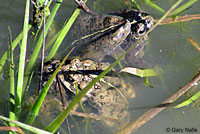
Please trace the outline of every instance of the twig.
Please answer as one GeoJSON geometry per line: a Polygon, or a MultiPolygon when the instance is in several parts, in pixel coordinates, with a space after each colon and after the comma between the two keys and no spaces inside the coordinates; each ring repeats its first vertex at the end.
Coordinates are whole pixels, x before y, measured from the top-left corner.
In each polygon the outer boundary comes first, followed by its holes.
{"type": "MultiPolygon", "coordinates": [[[[189,21],[193,20],[200,19],[200,14],[194,14],[196,15],[191,15],[179,16],[175,17],[165,18],[159,25],[169,24],[174,23],[182,22],[189,21]]],[[[157,21],[159,20],[155,20],[155,24],[157,21]]]]}
{"type": "MultiPolygon", "coordinates": [[[[57,82],[59,90],[61,98],[62,106],[63,104],[63,109],[66,109],[67,105],[66,99],[63,92],[63,87],[62,89],[60,78],[59,80],[58,75],[56,75],[56,80],[58,83],[57,82]]],[[[69,125],[68,117],[65,118],[67,128],[68,134],[72,134],[71,133],[69,125]]]]}
{"type": "Polygon", "coordinates": [[[78,1],[79,0],[74,0],[85,12],[89,13],[90,11],[88,7],[86,5],[82,0],[78,1]]]}
{"type": "Polygon", "coordinates": [[[191,46],[194,46],[199,52],[200,50],[200,44],[195,40],[191,37],[186,39],[193,45],[191,46]]]}
{"type": "Polygon", "coordinates": [[[41,64],[41,68],[40,72],[41,70],[40,74],[41,72],[40,77],[40,85],[39,92],[42,88],[42,78],[43,74],[44,60],[45,46],[45,38],[46,24],[46,4],[47,2],[46,1],[49,1],[47,0],[45,1],[44,5],[43,21],[43,32],[44,30],[43,35],[43,40],[42,51],[41,64]]]}
{"type": "Polygon", "coordinates": [[[0,131],[12,131],[14,133],[15,132],[19,132],[20,134],[24,134],[24,133],[19,127],[9,126],[1,126],[0,129],[0,131]]]}
{"type": "MultiPolygon", "coordinates": [[[[134,122],[130,124],[125,128],[118,132],[117,134],[128,134],[133,132],[142,126],[150,120],[155,116],[166,108],[167,107],[160,107],[156,106],[156,107],[151,109],[141,116],[134,122]]],[[[200,70],[197,75],[195,75],[193,79],[178,91],[170,97],[164,101],[161,105],[170,104],[174,102],[176,100],[181,96],[187,92],[190,88],[198,84],[199,84],[200,80],[200,70]]]]}
{"type": "Polygon", "coordinates": [[[71,130],[70,130],[68,117],[65,118],[67,128],[68,134],[71,134],[71,130]]]}
{"type": "Polygon", "coordinates": [[[60,79],[59,80],[58,75],[56,75],[56,79],[58,86],[61,98],[61,102],[64,110],[65,108],[66,110],[67,104],[66,99],[63,92],[64,88],[63,90],[60,79]]]}

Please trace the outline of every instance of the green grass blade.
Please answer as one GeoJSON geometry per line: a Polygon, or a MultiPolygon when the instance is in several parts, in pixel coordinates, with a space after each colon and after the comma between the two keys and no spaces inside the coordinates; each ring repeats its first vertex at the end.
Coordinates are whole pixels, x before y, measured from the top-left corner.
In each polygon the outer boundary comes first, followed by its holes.
{"type": "MultiPolygon", "coordinates": [[[[48,56],[45,60],[46,61],[52,60],[50,59],[53,58],[55,55],[58,49],[66,35],[70,29],[75,20],[80,13],[80,10],[82,9],[77,8],[72,15],[67,23],[63,28],[53,46],[48,56]]],[[[87,0],[84,0],[85,3],[87,0]]]]}
{"type": "Polygon", "coordinates": [[[154,87],[150,84],[149,80],[149,77],[145,77],[144,82],[148,87],[152,88],[154,87]]]}
{"type": "MultiPolygon", "coordinates": [[[[23,93],[24,91],[26,86],[30,75],[34,66],[34,65],[39,53],[42,46],[43,40],[43,32],[45,31],[41,32],[41,34],[38,40],[32,55],[30,60],[27,66],[25,73],[24,83],[23,88],[23,93]]],[[[57,1],[54,6],[52,10],[52,12],[48,20],[47,19],[46,28],[45,35],[46,35],[49,29],[51,24],[52,24],[54,18],[63,0],[57,0],[57,1]]]]}
{"type": "Polygon", "coordinates": [[[200,91],[198,92],[187,100],[183,102],[176,106],[174,107],[176,108],[180,108],[188,105],[192,103],[199,98],[200,98],[200,91]]]}
{"type": "Polygon", "coordinates": [[[165,10],[161,8],[149,0],[145,0],[145,4],[146,4],[156,10],[162,13],[165,13],[165,10]]]}
{"type": "Polygon", "coordinates": [[[52,45],[58,37],[60,34],[62,30],[62,29],[55,34],[57,35],[55,35],[46,43],[45,50],[48,50],[52,45]]]}
{"type": "MultiPolygon", "coordinates": [[[[15,115],[14,110],[15,106],[14,108],[15,104],[15,91],[14,82],[15,84],[14,79],[14,65],[13,54],[12,41],[12,37],[10,27],[8,27],[9,33],[10,47],[9,45],[10,49],[10,64],[9,69],[10,85],[10,94],[9,98],[10,102],[9,109],[10,110],[9,113],[9,118],[13,120],[15,120],[15,115]]],[[[12,123],[8,124],[11,126],[16,126],[12,123]]]]}
{"type": "Polygon", "coordinates": [[[182,12],[188,8],[193,4],[199,0],[191,0],[189,1],[178,8],[168,15],[171,16],[175,16],[182,12]]]}
{"type": "Polygon", "coordinates": [[[16,97],[15,108],[16,112],[19,112],[21,109],[21,104],[22,92],[24,76],[25,62],[26,50],[28,34],[29,17],[29,11],[30,1],[28,0],[26,0],[25,14],[24,19],[23,34],[22,43],[20,47],[20,53],[19,66],[18,75],[17,86],[16,97]]]}
{"type": "Polygon", "coordinates": [[[47,82],[44,86],[40,94],[37,99],[32,108],[29,112],[25,121],[28,124],[32,124],[34,121],[38,113],[41,106],[48,91],[52,83],[61,67],[64,63],[65,61],[73,50],[74,49],[72,49],[63,60],[60,64],[58,68],[55,71],[47,82]]]}
{"type": "Polygon", "coordinates": [[[10,119],[0,115],[0,119],[3,120],[10,122],[16,125],[17,126],[18,126],[27,130],[34,133],[39,134],[52,134],[52,133],[39,129],[26,124],[16,121],[10,119]]]}
{"type": "MultiPolygon", "coordinates": [[[[1,58],[0,61],[0,73],[2,71],[3,67],[4,66],[6,62],[8,57],[9,49],[5,52],[4,53],[1,58]]],[[[23,30],[11,44],[12,44],[13,51],[17,45],[17,43],[18,45],[21,40],[23,36],[23,30]]],[[[29,25],[29,30],[31,27],[31,25],[29,25]]]]}
{"type": "Polygon", "coordinates": [[[140,69],[131,67],[127,67],[122,69],[121,68],[120,73],[123,72],[129,73],[140,77],[146,77],[153,76],[157,76],[157,73],[152,69],[140,69]]]}

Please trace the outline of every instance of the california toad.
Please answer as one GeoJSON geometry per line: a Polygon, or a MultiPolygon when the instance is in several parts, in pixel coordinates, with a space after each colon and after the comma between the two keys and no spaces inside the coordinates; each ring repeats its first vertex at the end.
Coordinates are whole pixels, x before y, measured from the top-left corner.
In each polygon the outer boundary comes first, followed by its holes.
{"type": "MultiPolygon", "coordinates": [[[[79,56],[82,60],[87,58],[91,59],[95,61],[101,61],[112,62],[115,54],[119,57],[123,53],[132,45],[143,35],[153,26],[154,22],[153,18],[149,15],[141,11],[133,9],[123,10],[117,13],[110,15],[93,16],[85,13],[80,15],[76,21],[74,26],[72,30],[73,36],[79,39],[75,42],[75,46],[79,48],[75,50],[75,55],[79,56]]],[[[138,43],[136,45],[126,56],[122,62],[129,65],[142,68],[146,67],[146,65],[141,58],[143,54],[142,50],[147,43],[146,41],[146,37],[138,43]]]]}
{"type": "MultiPolygon", "coordinates": [[[[126,82],[120,77],[105,76],[92,87],[82,99],[82,101],[88,101],[89,105],[97,109],[99,114],[102,116],[122,120],[118,124],[120,123],[121,127],[129,118],[128,113],[126,110],[129,98],[135,98],[135,93],[131,84],[126,82]]],[[[84,60],[80,61],[79,59],[75,59],[68,61],[62,66],[58,74],[58,77],[61,82],[63,88],[64,87],[66,92],[71,91],[75,96],[77,92],[76,87],[78,87],[78,92],[85,88],[94,78],[109,66],[109,63],[97,62],[90,60],[84,60]]],[[[55,60],[45,64],[44,69],[43,80],[47,80],[59,64],[59,60],[55,60]]],[[[58,91],[57,82],[55,78],[53,85],[51,87],[50,92],[58,96],[59,96],[58,91]]],[[[104,121],[109,127],[118,125],[110,121],[104,121]]],[[[109,75],[118,75],[116,71],[113,69],[109,75]]],[[[69,93],[65,93],[66,96],[69,93]]],[[[69,96],[66,97],[69,98],[69,96]]]]}

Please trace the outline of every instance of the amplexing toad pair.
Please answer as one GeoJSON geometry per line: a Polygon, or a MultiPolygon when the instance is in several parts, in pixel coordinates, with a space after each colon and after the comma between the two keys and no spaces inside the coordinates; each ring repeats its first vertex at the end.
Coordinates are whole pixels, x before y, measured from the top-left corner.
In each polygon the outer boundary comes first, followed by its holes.
{"type": "MultiPolygon", "coordinates": [[[[79,58],[75,58],[71,60],[66,62],[61,68],[58,74],[51,87],[49,92],[57,95],[55,96],[59,96],[58,91],[58,79],[60,82],[63,89],[64,87],[64,95],[70,98],[69,96],[74,96],[88,85],[93,79],[110,65],[110,62],[114,61],[114,55],[119,56],[123,53],[151,28],[153,26],[154,22],[153,18],[149,15],[143,12],[136,10],[124,10],[116,14],[108,15],[94,16],[86,14],[80,16],[76,21],[73,28],[73,36],[79,38],[86,36],[88,37],[76,42],[76,50],[74,56],[79,56],[79,58]]],[[[100,116],[108,117],[121,120],[120,122],[104,121],[105,124],[111,127],[115,127],[119,125],[123,126],[128,123],[130,117],[128,111],[126,110],[129,103],[129,98],[135,98],[135,93],[131,84],[123,80],[119,75],[116,70],[112,69],[115,74],[115,77],[111,75],[105,76],[92,87],[82,99],[82,102],[87,102],[91,107],[95,108],[100,116]]],[[[145,67],[145,62],[140,58],[143,54],[143,48],[147,43],[146,41],[147,37],[146,37],[138,43],[136,45],[126,56],[122,61],[122,63],[136,67],[145,67]]],[[[58,60],[53,60],[45,63],[43,77],[43,82],[45,83],[61,62],[58,60]]]]}

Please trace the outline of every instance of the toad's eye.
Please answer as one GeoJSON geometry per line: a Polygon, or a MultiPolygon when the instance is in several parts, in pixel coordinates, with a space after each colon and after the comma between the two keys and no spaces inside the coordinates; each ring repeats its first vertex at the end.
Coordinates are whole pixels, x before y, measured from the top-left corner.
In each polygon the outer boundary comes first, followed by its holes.
{"type": "Polygon", "coordinates": [[[137,20],[137,24],[135,24],[135,28],[133,29],[135,29],[135,33],[134,37],[137,39],[138,39],[142,36],[154,25],[154,21],[152,17],[150,16],[146,16],[146,15],[142,17],[141,18],[138,22],[137,20]]]}
{"type": "Polygon", "coordinates": [[[51,68],[48,68],[49,73],[50,72],[55,71],[51,68]]]}
{"type": "Polygon", "coordinates": [[[138,25],[139,27],[137,31],[138,36],[141,36],[145,34],[146,30],[145,25],[143,23],[139,23],[138,25]]]}
{"type": "Polygon", "coordinates": [[[145,28],[148,29],[149,29],[154,25],[154,21],[152,17],[150,16],[149,16],[145,19],[145,23],[143,24],[145,24],[145,28]]]}
{"type": "Polygon", "coordinates": [[[47,65],[43,67],[45,68],[42,70],[46,73],[54,71],[53,70],[51,65],[47,65]]]}
{"type": "Polygon", "coordinates": [[[145,27],[143,23],[142,26],[138,29],[138,33],[141,35],[143,35],[145,32],[145,30],[146,32],[145,27]]]}

